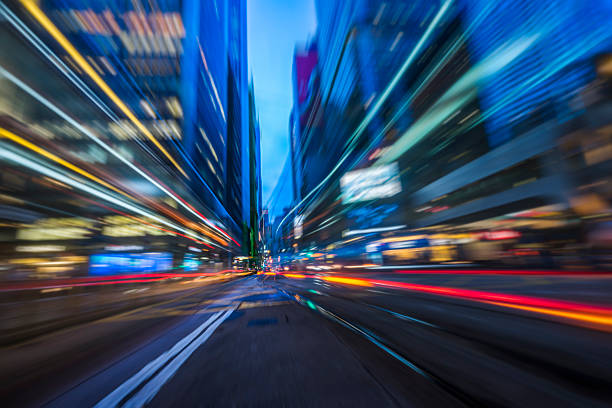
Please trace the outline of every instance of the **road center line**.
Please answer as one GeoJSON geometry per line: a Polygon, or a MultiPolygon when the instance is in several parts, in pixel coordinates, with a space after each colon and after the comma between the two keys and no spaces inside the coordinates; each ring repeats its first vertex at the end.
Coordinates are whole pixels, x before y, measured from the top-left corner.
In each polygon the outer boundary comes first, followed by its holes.
{"type": "Polygon", "coordinates": [[[156,375],[139,391],[122,406],[126,407],[141,407],[148,403],[158,392],[161,388],[176,372],[195,350],[199,348],[214,332],[233,312],[238,306],[234,305],[223,314],[223,315],[207,328],[205,332],[197,338],[190,344],[175,358],[156,375]]]}
{"type": "Polygon", "coordinates": [[[223,310],[215,313],[201,325],[189,334],[176,343],[173,347],[162,354],[148,364],[103,399],[98,402],[94,407],[99,408],[113,406],[118,406],[122,400],[140,385],[147,380],[161,367],[178,354],[190,343],[195,339],[223,313],[223,310]]]}

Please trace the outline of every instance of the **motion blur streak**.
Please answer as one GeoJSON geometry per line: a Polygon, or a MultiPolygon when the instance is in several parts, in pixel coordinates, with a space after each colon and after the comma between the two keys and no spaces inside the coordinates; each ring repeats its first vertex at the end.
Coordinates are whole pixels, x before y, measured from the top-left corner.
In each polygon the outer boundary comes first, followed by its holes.
{"type": "Polygon", "coordinates": [[[290,278],[301,279],[307,278],[306,277],[306,275],[300,274],[284,274],[284,276],[286,276],[290,278]]]}
{"type": "Polygon", "coordinates": [[[4,137],[29,149],[45,157],[54,161],[59,164],[76,172],[104,186],[133,200],[134,198],[122,191],[84,170],[49,152],[8,131],[7,129],[0,128],[0,137],[4,137]]]}
{"type": "Polygon", "coordinates": [[[175,231],[166,229],[157,225],[152,224],[142,219],[126,213],[115,208],[110,207],[90,199],[82,198],[84,200],[113,212],[134,220],[140,223],[145,225],[150,226],[161,231],[167,232],[173,235],[180,236],[184,237],[193,241],[204,245],[210,248],[214,248],[206,242],[193,237],[194,236],[188,236],[175,231]]]}
{"type": "MultiPolygon", "coordinates": [[[[315,276],[308,276],[313,279],[319,279],[330,282],[356,286],[363,286],[370,287],[375,286],[412,291],[477,301],[501,306],[529,311],[576,320],[599,324],[606,326],[606,330],[612,330],[612,307],[604,307],[565,301],[508,294],[470,290],[456,288],[431,286],[398,282],[335,276],[315,276]]],[[[284,277],[304,279],[306,275],[283,273],[284,277]]]]}
{"type": "Polygon", "coordinates": [[[593,275],[606,274],[605,272],[594,270],[580,270],[576,271],[568,270],[539,270],[517,269],[503,270],[505,269],[463,269],[413,269],[411,270],[395,270],[394,273],[403,274],[428,275],[432,274],[455,275],[533,275],[537,276],[546,275],[565,275],[582,276],[587,278],[593,275]]]}
{"type": "Polygon", "coordinates": [[[142,209],[133,205],[120,200],[110,195],[67,177],[49,168],[47,168],[18,155],[8,151],[0,151],[0,157],[1,157],[37,171],[40,173],[77,188],[94,196],[99,197],[109,202],[120,206],[128,210],[155,220],[165,225],[210,244],[211,242],[189,230],[184,229],[142,209]]]}
{"type": "Polygon", "coordinates": [[[522,310],[554,316],[566,318],[585,322],[589,323],[593,323],[604,326],[603,328],[608,331],[612,331],[612,316],[602,316],[598,315],[575,312],[560,310],[548,309],[540,307],[526,306],[500,302],[486,302],[488,303],[504,307],[522,310]]]}
{"type": "Polygon", "coordinates": [[[74,47],[55,25],[49,19],[37,5],[35,0],[20,0],[25,7],[37,20],[61,45],[66,51],[75,61],[91,78],[102,90],[121,110],[138,128],[171,162],[187,179],[188,175],[170,154],[138,119],[128,107],[104,81],[74,47]]]}
{"type": "Polygon", "coordinates": [[[425,407],[610,407],[612,393],[612,0],[590,1],[566,0],[0,0],[0,399],[3,407],[223,407],[312,406],[425,407]]]}
{"type": "Polygon", "coordinates": [[[476,97],[478,84],[498,73],[528,50],[536,42],[537,36],[526,38],[521,38],[509,44],[505,44],[468,72],[449,88],[447,92],[416,122],[397,140],[385,154],[380,157],[376,163],[378,165],[392,162],[400,157],[420,140],[450,117],[456,111],[462,109],[466,103],[476,97]]]}
{"type": "MultiPolygon", "coordinates": [[[[101,109],[115,121],[119,124],[119,122],[114,115],[103,103],[98,97],[89,90],[85,84],[68,69],[62,61],[58,59],[56,55],[51,52],[38,38],[34,36],[28,28],[24,26],[6,6],[0,2],[1,10],[11,23],[33,43],[44,55],[48,57],[50,62],[57,66],[59,70],[63,73],[97,105],[101,109]]],[[[219,231],[224,235],[240,246],[241,245],[225,232],[215,225],[209,223],[207,219],[190,205],[180,198],[168,193],[167,190],[161,187],[138,169],[134,167],[133,168],[138,172],[160,188],[174,199],[181,199],[180,205],[188,205],[188,209],[203,219],[207,223],[219,231]]],[[[124,160],[122,156],[118,156],[113,150],[109,150],[119,158],[124,160]]],[[[128,161],[126,164],[133,166],[128,161]]],[[[108,145],[102,145],[106,148],[108,145]]]]}
{"type": "Polygon", "coordinates": [[[612,308],[593,306],[584,304],[537,298],[507,294],[469,290],[445,287],[440,287],[412,284],[397,282],[373,280],[368,280],[369,283],[380,286],[405,289],[406,290],[430,293],[446,296],[477,300],[500,301],[522,305],[538,306],[563,309],[568,310],[607,314],[612,314],[612,308]]]}
{"type": "Polygon", "coordinates": [[[101,101],[99,97],[92,92],[74,72],[70,70],[62,60],[54,53],[19,19],[15,15],[4,3],[0,2],[0,11],[7,20],[26,38],[30,41],[35,48],[39,51],[63,74],[73,83],[99,108],[107,115],[117,121],[116,115],[101,101]]]}
{"type": "MultiPolygon", "coordinates": [[[[373,283],[369,281],[364,279],[360,279],[343,277],[328,276],[324,276],[320,279],[330,282],[346,284],[350,285],[365,286],[373,286],[373,283]]],[[[287,274],[284,275],[291,277],[287,274]]]]}
{"type": "Polygon", "coordinates": [[[58,288],[65,288],[85,286],[93,286],[104,285],[155,282],[170,279],[211,277],[229,273],[237,274],[238,277],[243,272],[239,270],[223,270],[221,271],[206,273],[155,273],[149,274],[145,273],[105,276],[88,277],[84,278],[74,278],[58,280],[48,282],[24,283],[19,283],[0,286],[0,292],[5,292],[25,290],[34,290],[58,288]]]}
{"type": "Polygon", "coordinates": [[[102,141],[94,134],[52,103],[2,67],[0,65],[0,74],[5,77],[31,95],[80,131],[93,140],[100,146],[127,165],[133,170],[150,182],[170,197],[176,202],[203,220],[208,225],[219,231],[224,235],[230,237],[227,233],[216,226],[197,212],[180,197],[172,193],[169,189],[164,187],[161,183],[155,180],[135,164],[128,160],[114,149],[102,141]]]}
{"type": "MultiPolygon", "coordinates": [[[[374,106],[369,110],[367,115],[349,139],[349,145],[352,145],[380,109],[402,76],[410,66],[413,61],[419,53],[442,18],[452,4],[452,0],[446,0],[442,5],[439,10],[418,42],[401,67],[387,86],[382,94],[377,100],[374,106]]],[[[325,185],[327,181],[331,179],[349,157],[350,149],[349,151],[339,159],[337,163],[328,175],[315,187],[298,203],[291,210],[281,221],[276,229],[275,233],[277,234],[279,229],[292,213],[300,209],[302,205],[306,203],[309,198],[325,185]]]]}

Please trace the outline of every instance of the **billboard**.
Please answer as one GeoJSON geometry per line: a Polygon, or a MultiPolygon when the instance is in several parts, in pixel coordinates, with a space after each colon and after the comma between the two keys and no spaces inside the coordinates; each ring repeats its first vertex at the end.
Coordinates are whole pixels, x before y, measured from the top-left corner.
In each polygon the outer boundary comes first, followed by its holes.
{"type": "Polygon", "coordinates": [[[90,275],[109,275],[121,273],[133,273],[156,272],[167,271],[172,269],[172,254],[165,252],[151,252],[147,253],[113,253],[97,254],[91,255],[89,271],[90,275]]]}
{"type": "Polygon", "coordinates": [[[392,197],[402,191],[397,162],[386,165],[366,168],[347,172],[343,175],[341,179],[342,199],[345,204],[354,202],[371,200],[381,198],[392,197]]]}

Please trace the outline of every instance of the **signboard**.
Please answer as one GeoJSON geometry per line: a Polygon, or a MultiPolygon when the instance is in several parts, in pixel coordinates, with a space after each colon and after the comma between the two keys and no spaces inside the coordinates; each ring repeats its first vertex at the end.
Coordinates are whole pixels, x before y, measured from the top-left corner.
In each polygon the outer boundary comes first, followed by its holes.
{"type": "Polygon", "coordinates": [[[89,272],[92,275],[109,275],[123,273],[133,273],[154,272],[169,271],[172,267],[172,254],[165,252],[150,252],[148,253],[120,253],[98,254],[91,255],[90,259],[89,272]]]}
{"type": "Polygon", "coordinates": [[[342,199],[345,204],[354,202],[371,200],[381,198],[391,197],[401,192],[402,190],[398,172],[398,164],[395,162],[390,164],[351,171],[344,174],[341,179],[342,199]]]}
{"type": "Polygon", "coordinates": [[[301,238],[303,233],[303,217],[302,215],[300,216],[296,216],[294,219],[294,239],[296,240],[301,238]]]}

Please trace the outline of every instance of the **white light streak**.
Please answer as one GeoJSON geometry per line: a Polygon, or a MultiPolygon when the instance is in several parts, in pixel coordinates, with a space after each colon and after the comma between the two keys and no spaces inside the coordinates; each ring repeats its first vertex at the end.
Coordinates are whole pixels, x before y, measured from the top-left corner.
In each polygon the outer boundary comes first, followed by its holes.
{"type": "Polygon", "coordinates": [[[213,223],[199,214],[175,195],[152,178],[114,149],[102,141],[92,132],[71,117],[37,92],[1,66],[0,67],[0,76],[4,76],[16,85],[73,126],[92,140],[97,144],[155,186],[180,205],[199,219],[203,221],[215,231],[217,231],[226,237],[231,238],[226,233],[216,228],[213,223]]]}
{"type": "Polygon", "coordinates": [[[350,236],[360,234],[362,234],[380,232],[384,232],[398,230],[406,227],[406,225],[397,225],[395,226],[383,227],[366,229],[356,230],[350,230],[343,233],[343,236],[350,236]]]}
{"type": "Polygon", "coordinates": [[[204,238],[188,230],[169,222],[164,219],[142,209],[117,198],[64,175],[50,168],[41,165],[29,159],[7,150],[1,148],[0,153],[0,157],[31,169],[37,172],[97,197],[135,213],[147,217],[176,230],[210,244],[212,243],[204,238]]]}
{"type": "MultiPolygon", "coordinates": [[[[391,81],[385,89],[359,126],[349,139],[350,146],[369,124],[380,109],[406,71],[416,58],[450,7],[452,0],[446,0],[430,23],[426,30],[391,81]]],[[[350,157],[351,149],[349,148],[330,173],[297,204],[293,207],[281,221],[276,230],[276,235],[289,216],[293,213],[324,185],[325,185],[342,165],[350,157]]]]}

